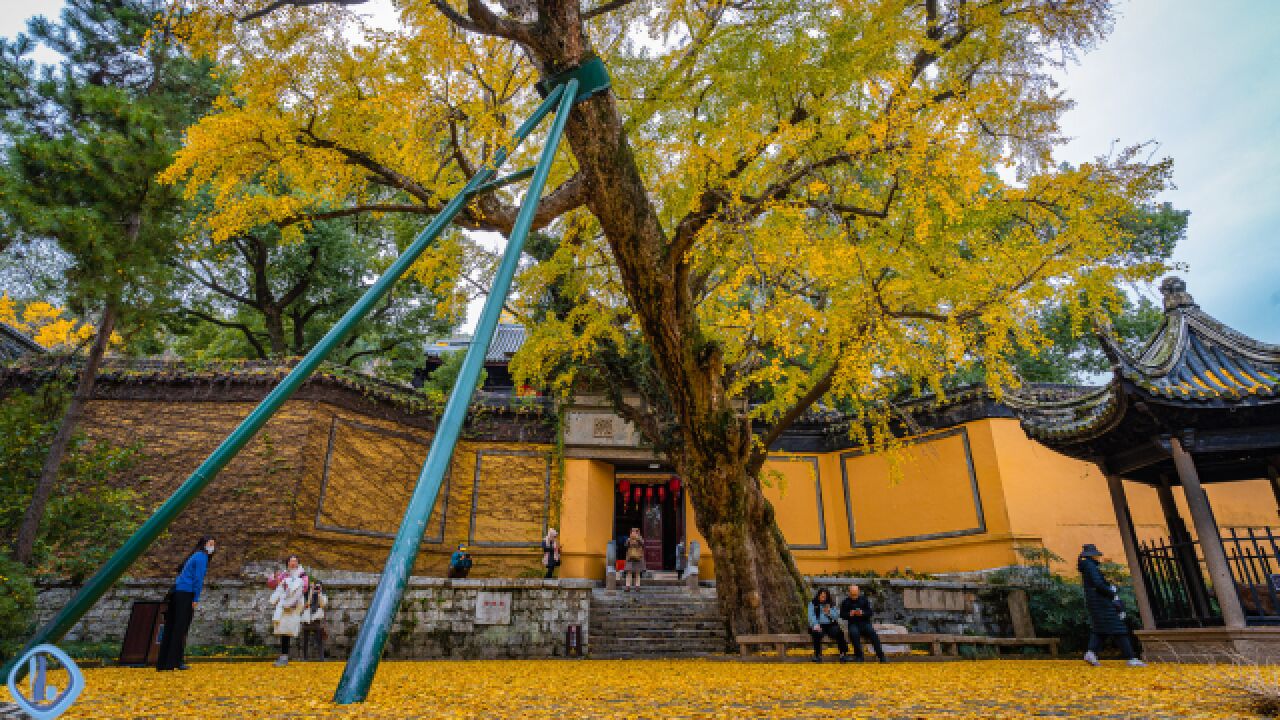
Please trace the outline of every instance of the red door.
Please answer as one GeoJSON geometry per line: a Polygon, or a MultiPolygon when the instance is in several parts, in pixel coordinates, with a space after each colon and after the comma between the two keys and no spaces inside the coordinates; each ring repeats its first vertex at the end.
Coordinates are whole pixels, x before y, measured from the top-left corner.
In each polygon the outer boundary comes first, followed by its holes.
{"type": "Polygon", "coordinates": [[[662,504],[658,502],[649,503],[644,511],[642,532],[645,546],[645,559],[646,569],[650,571],[660,571],[664,569],[663,558],[663,513],[662,504]]]}

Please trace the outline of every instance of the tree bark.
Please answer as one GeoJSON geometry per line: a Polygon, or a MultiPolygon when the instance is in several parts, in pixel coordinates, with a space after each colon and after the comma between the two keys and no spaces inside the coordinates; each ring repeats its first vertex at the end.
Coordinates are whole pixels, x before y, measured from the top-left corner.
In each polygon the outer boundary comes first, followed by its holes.
{"type": "Polygon", "coordinates": [[[69,403],[58,430],[53,439],[30,503],[24,514],[14,546],[14,559],[29,566],[33,559],[35,542],[38,536],[40,524],[76,428],[81,419],[85,405],[92,395],[100,365],[115,325],[116,313],[114,305],[109,302],[105,308],[94,340],[84,366],[80,373],[76,389],[69,403]]]}
{"type": "MultiPolygon", "coordinates": [[[[805,624],[803,604],[805,585],[775,520],[773,508],[763,495],[758,474],[748,468],[754,446],[750,422],[728,396],[719,349],[700,332],[684,263],[666,263],[669,242],[627,139],[614,94],[605,93],[576,105],[567,123],[565,134],[587,186],[587,207],[597,217],[614,256],[630,303],[655,357],[657,370],[670,396],[683,440],[667,453],[686,481],[700,530],[714,556],[719,604],[731,634],[799,631],[805,624]]],[[[544,76],[579,64],[591,54],[576,2],[569,0],[539,0],[540,15],[532,55],[544,76]]]]}

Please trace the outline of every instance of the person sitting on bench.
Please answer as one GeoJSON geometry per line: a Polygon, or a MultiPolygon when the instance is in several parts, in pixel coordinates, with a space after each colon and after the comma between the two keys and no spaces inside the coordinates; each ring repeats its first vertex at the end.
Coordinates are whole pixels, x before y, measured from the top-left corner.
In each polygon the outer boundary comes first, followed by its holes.
{"type": "Polygon", "coordinates": [[[872,623],[873,612],[868,598],[861,594],[859,585],[853,584],[848,587],[848,596],[841,602],[840,617],[846,621],[850,639],[853,644],[855,662],[865,661],[861,639],[866,636],[871,642],[879,662],[884,663],[886,659],[879,636],[872,623]]]}
{"type": "Polygon", "coordinates": [[[837,612],[828,590],[824,588],[818,591],[807,609],[809,628],[813,640],[814,654],[814,662],[821,663],[822,653],[822,643],[824,635],[836,641],[840,656],[840,662],[848,662],[848,648],[844,634],[839,624],[837,612]]]}

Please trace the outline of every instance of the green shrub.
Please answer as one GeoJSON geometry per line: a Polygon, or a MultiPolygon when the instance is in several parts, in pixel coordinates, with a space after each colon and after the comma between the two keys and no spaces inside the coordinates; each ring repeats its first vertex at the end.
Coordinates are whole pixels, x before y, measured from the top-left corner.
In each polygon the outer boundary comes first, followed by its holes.
{"type": "MultiPolygon", "coordinates": [[[[141,496],[134,489],[112,485],[111,479],[135,466],[140,458],[138,445],[119,447],[75,433],[41,524],[35,550],[34,565],[39,576],[66,579],[77,584],[102,565],[146,517],[141,496]]],[[[52,382],[33,393],[16,392],[4,397],[0,407],[0,546],[11,546],[36,485],[51,440],[59,425],[67,398],[64,390],[52,382]]]]}
{"type": "Polygon", "coordinates": [[[7,555],[0,553],[0,662],[7,662],[27,639],[34,619],[36,603],[36,591],[26,567],[10,559],[7,555]]]}

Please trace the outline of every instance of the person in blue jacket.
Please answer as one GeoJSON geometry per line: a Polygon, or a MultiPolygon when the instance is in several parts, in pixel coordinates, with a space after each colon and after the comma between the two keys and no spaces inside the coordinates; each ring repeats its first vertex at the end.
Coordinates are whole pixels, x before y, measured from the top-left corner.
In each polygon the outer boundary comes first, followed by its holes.
{"type": "Polygon", "coordinates": [[[451,555],[448,571],[448,578],[466,578],[468,575],[473,565],[473,561],[466,544],[459,544],[457,551],[451,555]]]}
{"type": "Polygon", "coordinates": [[[828,590],[824,588],[819,590],[807,608],[808,621],[810,634],[813,640],[814,654],[814,662],[822,662],[822,643],[824,635],[836,641],[840,655],[840,662],[849,662],[848,648],[844,634],[839,624],[838,612],[828,590]]]}
{"type": "Polygon", "coordinates": [[[216,541],[211,537],[206,536],[201,538],[191,553],[179,566],[179,574],[170,593],[160,651],[156,667],[158,671],[185,670],[189,667],[184,660],[187,636],[194,613],[198,606],[210,557],[216,549],[216,541]]]}

